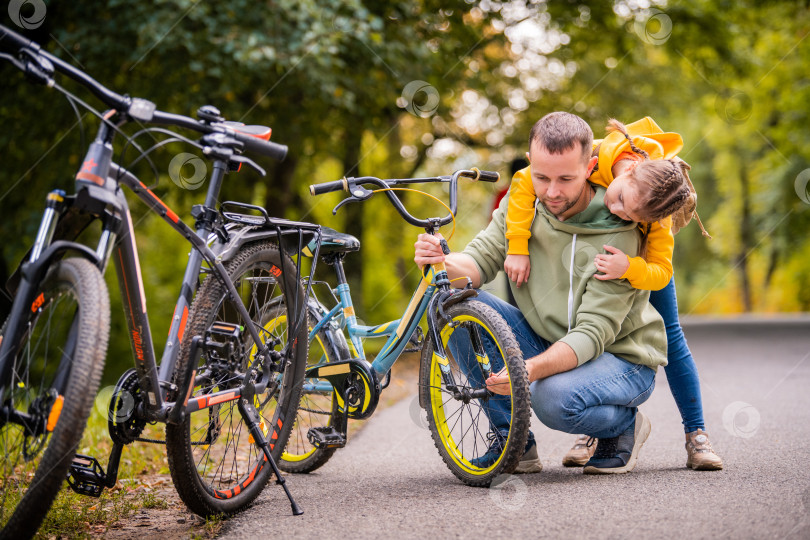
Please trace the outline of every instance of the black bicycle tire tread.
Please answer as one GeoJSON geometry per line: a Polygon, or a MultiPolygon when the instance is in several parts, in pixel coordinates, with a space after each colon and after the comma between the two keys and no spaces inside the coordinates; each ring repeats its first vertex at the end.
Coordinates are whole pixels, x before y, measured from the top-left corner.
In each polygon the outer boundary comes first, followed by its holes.
{"type": "MultiPolygon", "coordinates": [[[[474,314],[489,325],[497,339],[502,342],[505,355],[504,362],[509,367],[510,381],[512,385],[513,407],[512,424],[515,437],[510,437],[502,462],[498,467],[486,475],[471,475],[458,468],[446,451],[430,410],[427,411],[428,423],[434,445],[445,463],[454,475],[466,484],[475,487],[487,487],[500,475],[513,473],[525,450],[531,416],[528,379],[524,361],[516,339],[508,325],[494,309],[479,301],[470,299],[455,305],[447,310],[447,314],[450,319],[458,312],[466,310],[474,314]]],[[[432,350],[429,339],[423,349],[421,361],[423,365],[419,372],[425,378],[429,377],[432,354],[427,354],[432,350]]],[[[427,389],[429,380],[420,380],[420,389],[427,389]]],[[[431,409],[430,398],[425,402],[427,407],[431,409]]]]}
{"type": "MultiPolygon", "coordinates": [[[[338,449],[336,448],[318,448],[311,456],[301,461],[295,462],[291,462],[280,459],[278,463],[280,469],[285,472],[296,474],[306,474],[314,471],[325,465],[338,449]]],[[[332,351],[332,354],[337,354],[337,359],[344,359],[349,357],[349,350],[344,337],[342,344],[339,339],[335,339],[338,335],[333,330],[323,329],[318,334],[322,335],[327,342],[332,351]]],[[[337,404],[333,398],[333,404],[327,425],[331,425],[332,418],[337,411],[337,404]]],[[[319,320],[312,312],[314,310],[308,309],[308,315],[314,319],[319,320]]]]}
{"type": "MultiPolygon", "coordinates": [[[[273,474],[271,467],[264,467],[249,488],[230,499],[217,500],[212,498],[201,485],[187,438],[188,432],[184,422],[176,426],[167,423],[166,430],[166,448],[171,476],[178,494],[191,511],[203,517],[223,514],[232,515],[244,509],[260,494],[273,474]]],[[[176,374],[183,373],[185,364],[189,357],[190,344],[193,337],[204,333],[208,316],[213,307],[214,302],[219,300],[226,291],[215,275],[209,275],[202,283],[190,308],[187,327],[175,370],[176,374]]],[[[275,254],[276,260],[282,267],[282,276],[289,276],[288,272],[295,267],[293,262],[279,251],[277,244],[270,242],[259,242],[242,246],[237,254],[225,265],[229,275],[234,275],[252,256],[268,251],[275,254]],[[286,258],[286,265],[282,258],[286,258]]],[[[304,346],[303,367],[300,361],[296,361],[298,381],[292,387],[291,401],[295,403],[287,413],[293,415],[299,403],[306,361],[306,346],[304,346]]],[[[286,422],[279,436],[279,440],[286,439],[293,422],[286,422]]],[[[283,446],[277,444],[272,454],[277,461],[283,450],[283,446]]],[[[185,388],[185,381],[179,381],[179,388],[185,388]]],[[[285,281],[289,281],[290,277],[284,277],[285,281]]]]}
{"type": "Polygon", "coordinates": [[[48,273],[43,283],[53,280],[64,281],[74,286],[81,306],[78,336],[65,398],[59,420],[41,460],[32,482],[35,486],[29,488],[0,534],[0,538],[31,538],[39,528],[63,484],[90,415],[103,370],[110,330],[110,318],[109,297],[104,279],[97,267],[85,259],[71,258],[57,263],[48,273]],[[40,475],[43,470],[48,470],[44,478],[40,479],[40,475]]]}

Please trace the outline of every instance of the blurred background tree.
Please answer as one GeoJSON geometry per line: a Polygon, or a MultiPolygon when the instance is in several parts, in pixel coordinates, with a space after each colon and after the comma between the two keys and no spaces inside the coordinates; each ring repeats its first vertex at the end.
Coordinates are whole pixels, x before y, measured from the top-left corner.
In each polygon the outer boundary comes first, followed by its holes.
{"type": "MultiPolygon", "coordinates": [[[[805,233],[810,223],[810,149],[808,132],[810,17],[807,2],[615,1],[524,2],[300,0],[206,2],[189,0],[53,2],[29,0],[20,6],[22,19],[33,15],[37,3],[46,6],[46,16],[37,27],[23,30],[7,15],[3,21],[114,89],[153,100],[161,109],[191,115],[203,104],[215,104],[228,119],[273,126],[273,140],[290,145],[290,156],[282,163],[263,162],[270,174],[263,179],[247,171],[229,176],[222,197],[265,205],[272,215],[315,221],[359,236],[364,250],[347,260],[359,313],[374,321],[398,316],[419,274],[411,260],[416,229],[408,228],[381,198],[345,207],[334,217],[329,210],[340,200],[339,194],[310,198],[307,185],[348,175],[403,176],[441,174],[472,165],[502,171],[501,185],[462,185],[457,232],[451,243],[458,250],[487,222],[495,192],[506,184],[509,162],[524,154],[530,125],[552,109],[580,113],[600,136],[610,116],[629,122],[649,114],[666,130],[684,135],[683,158],[692,165],[701,216],[714,239],[704,240],[695,224],[677,235],[675,263],[681,312],[706,314],[810,310],[810,240],[805,233]]],[[[52,92],[29,85],[10,65],[0,67],[3,169],[0,173],[0,213],[3,217],[0,280],[15,268],[35,234],[44,196],[53,187],[71,191],[73,174],[83,156],[82,135],[71,107],[52,92]]],[[[167,227],[132,202],[156,344],[166,333],[188,249],[167,227]]],[[[142,162],[134,170],[187,220],[189,207],[202,199],[202,190],[181,189],[162,173],[157,179],[142,162]]],[[[115,324],[109,362],[113,381],[129,354],[117,292],[111,291],[115,324]]],[[[423,216],[440,214],[440,206],[410,193],[404,198],[423,216]]],[[[174,144],[154,158],[163,172],[172,156],[191,149],[174,144]]],[[[83,137],[91,138],[98,123],[85,114],[83,137]]],[[[122,160],[125,165],[136,156],[130,151],[122,160]]],[[[87,98],[75,84],[64,85],[87,98]]]]}

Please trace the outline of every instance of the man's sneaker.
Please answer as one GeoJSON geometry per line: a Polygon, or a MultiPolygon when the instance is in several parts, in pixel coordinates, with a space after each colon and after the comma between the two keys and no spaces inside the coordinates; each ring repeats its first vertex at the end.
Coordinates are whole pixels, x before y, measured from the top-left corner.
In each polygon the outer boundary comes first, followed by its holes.
{"type": "Polygon", "coordinates": [[[536,440],[529,440],[527,443],[526,449],[517,467],[514,472],[516,474],[520,474],[537,473],[542,471],[542,464],[538,456],[536,440]]]}
{"type": "Polygon", "coordinates": [[[584,435],[579,435],[576,440],[573,446],[564,457],[562,463],[566,467],[581,467],[585,465],[593,455],[596,448],[597,439],[584,435]]]}
{"type": "Polygon", "coordinates": [[[715,454],[709,441],[708,434],[704,431],[700,429],[685,435],[687,436],[686,448],[688,456],[687,463],[687,467],[696,470],[721,470],[723,467],[723,462],[721,458],[715,454]]]}
{"type": "Polygon", "coordinates": [[[623,433],[617,437],[599,440],[595,453],[585,466],[584,474],[614,474],[630,472],[635,466],[640,449],[648,437],[651,430],[651,425],[649,419],[639,411],[636,415],[635,422],[623,433]]]}
{"type": "Polygon", "coordinates": [[[488,451],[481,456],[470,460],[470,463],[474,466],[480,468],[487,468],[493,465],[499,459],[503,452],[506,441],[506,437],[498,432],[496,431],[487,433],[487,439],[489,443],[488,451]]]}
{"type": "MultiPolygon", "coordinates": [[[[504,436],[497,432],[491,432],[486,435],[490,445],[485,454],[477,458],[471,459],[470,462],[473,466],[481,468],[487,468],[493,465],[502,455],[506,440],[504,436]]],[[[526,445],[524,454],[514,473],[533,473],[542,471],[542,464],[539,459],[537,451],[537,446],[535,440],[529,440],[526,445]]]]}

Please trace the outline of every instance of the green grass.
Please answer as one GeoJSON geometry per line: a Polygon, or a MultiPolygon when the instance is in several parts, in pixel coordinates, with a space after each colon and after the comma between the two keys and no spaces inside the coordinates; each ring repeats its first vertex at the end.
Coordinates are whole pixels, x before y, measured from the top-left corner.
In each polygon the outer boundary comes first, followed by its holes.
{"type": "MultiPolygon", "coordinates": [[[[135,442],[123,450],[116,487],[105,489],[99,499],[76,494],[65,485],[57,497],[38,533],[36,538],[79,538],[98,535],[116,522],[127,518],[140,509],[168,509],[168,503],[150,491],[144,481],[145,476],[169,474],[164,445],[135,442]]],[[[112,388],[108,386],[99,393],[79,447],[78,453],[95,457],[106,471],[112,444],[108,433],[107,420],[107,409],[112,388]]],[[[164,439],[163,426],[147,426],[142,436],[154,439],[164,439]]]]}

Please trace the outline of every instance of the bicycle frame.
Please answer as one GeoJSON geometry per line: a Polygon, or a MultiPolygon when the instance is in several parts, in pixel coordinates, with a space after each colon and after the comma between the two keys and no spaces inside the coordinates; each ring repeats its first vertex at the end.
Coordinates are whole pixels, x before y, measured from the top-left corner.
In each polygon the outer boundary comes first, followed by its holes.
{"type": "MultiPolygon", "coordinates": [[[[390,370],[407,345],[435,294],[442,287],[449,287],[449,284],[439,286],[436,282],[438,277],[446,271],[443,263],[425,267],[422,275],[402,318],[372,326],[357,324],[357,318],[354,311],[349,287],[339,261],[335,263],[339,282],[337,288],[339,301],[309,332],[310,341],[327,325],[334,321],[339,321],[340,328],[345,330],[350,339],[350,351],[354,359],[366,359],[362,338],[372,338],[389,337],[371,365],[380,378],[384,377],[390,370]]],[[[325,380],[320,380],[314,383],[305,383],[304,391],[327,392],[332,391],[332,384],[325,380]]]]}
{"type": "MultiPolygon", "coordinates": [[[[214,230],[214,218],[204,213],[197,219],[195,231],[134,175],[112,162],[112,142],[114,131],[102,121],[96,140],[90,146],[81,169],[75,176],[76,196],[65,197],[55,192],[49,194],[48,205],[42,219],[36,241],[27,261],[21,266],[19,291],[10,315],[10,325],[0,346],[0,372],[5,382],[15,353],[13,347],[23,329],[20,323],[24,312],[34,300],[36,276],[41,275],[54,260],[68,250],[73,250],[94,262],[103,273],[111,256],[115,265],[140,387],[146,397],[144,415],[148,420],[166,422],[178,406],[186,413],[241,398],[241,388],[227,390],[195,399],[188,399],[188,389],[178,389],[171,383],[190,308],[197,287],[203,263],[207,263],[211,271],[223,284],[244,320],[252,320],[220,259],[209,246],[209,236],[214,230]],[[152,341],[142,277],[133,225],[126,199],[119,188],[120,184],[127,187],[174,230],[185,238],[192,246],[184,274],[169,333],[159,365],[152,341]],[[102,223],[101,237],[94,251],[74,241],[81,231],[98,218],[102,223]],[[62,219],[78,221],[75,214],[89,217],[79,226],[63,226],[73,233],[69,238],[52,241],[62,219]],[[177,402],[168,402],[170,394],[177,391],[177,402]]],[[[305,234],[319,239],[320,226],[284,220],[270,220],[279,244],[283,250],[283,237],[297,232],[299,251],[305,234]]],[[[203,207],[210,209],[215,207],[227,166],[224,162],[216,160],[203,207]]],[[[258,350],[256,361],[272,362],[271,353],[253,325],[246,326],[258,350]]],[[[262,392],[269,382],[269,373],[254,383],[255,391],[262,392]]],[[[306,299],[284,298],[297,309],[306,299]]],[[[306,323],[303,316],[291,326],[306,323]]],[[[180,419],[178,409],[171,418],[180,419]]],[[[300,274],[300,256],[296,270],[300,274]]],[[[0,389],[0,404],[3,397],[0,389]]]]}

